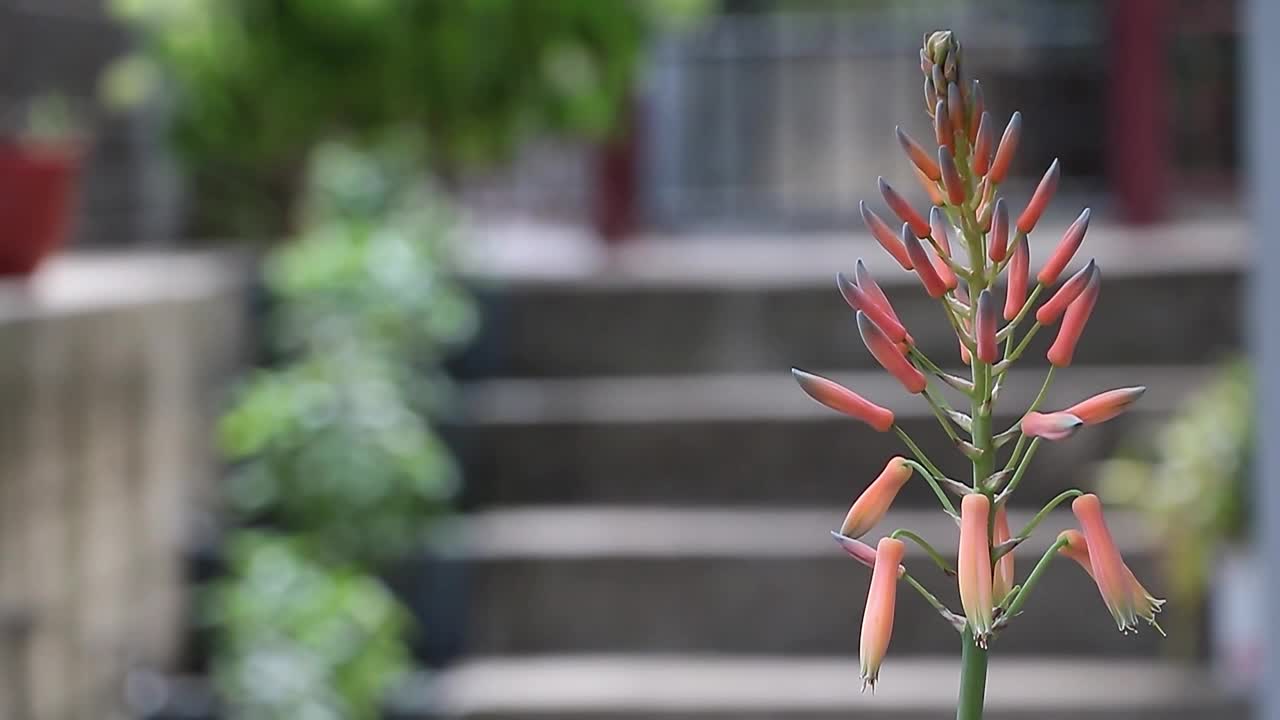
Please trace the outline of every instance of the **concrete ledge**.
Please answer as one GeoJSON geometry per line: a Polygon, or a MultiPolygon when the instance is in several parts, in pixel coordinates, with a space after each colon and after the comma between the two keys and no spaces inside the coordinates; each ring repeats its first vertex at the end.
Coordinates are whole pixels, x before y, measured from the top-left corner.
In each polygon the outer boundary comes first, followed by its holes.
{"type": "MultiPolygon", "coordinates": [[[[821,657],[788,658],[750,657],[584,655],[476,660],[443,673],[435,682],[419,684],[419,692],[441,701],[443,716],[453,718],[659,719],[800,718],[807,720],[850,718],[897,720],[950,717],[958,690],[956,657],[887,659],[876,693],[859,693],[857,659],[821,657]]],[[[1202,668],[1152,661],[1077,661],[1026,656],[1015,660],[993,659],[989,673],[986,716],[999,719],[1028,718],[1059,720],[1154,718],[1196,720],[1242,716],[1244,703],[1227,698],[1209,683],[1202,668]]],[[[400,703],[406,710],[415,703],[411,690],[400,703]]],[[[426,717],[405,712],[401,717],[426,717]]]]}

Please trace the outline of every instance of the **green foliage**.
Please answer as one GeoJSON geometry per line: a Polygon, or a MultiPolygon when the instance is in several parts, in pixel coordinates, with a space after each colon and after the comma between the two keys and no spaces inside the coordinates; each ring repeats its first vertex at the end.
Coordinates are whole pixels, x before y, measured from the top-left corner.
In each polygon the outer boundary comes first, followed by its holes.
{"type": "Polygon", "coordinates": [[[461,289],[448,277],[445,250],[450,219],[411,172],[413,151],[402,144],[377,157],[330,145],[316,152],[305,230],[268,258],[266,279],[277,306],[271,322],[282,363],[255,372],[240,389],[219,427],[223,446],[236,464],[228,491],[230,514],[239,527],[270,527],[232,532],[230,573],[210,594],[210,618],[218,631],[216,679],[234,718],[375,718],[382,697],[408,664],[405,614],[376,577],[378,568],[416,546],[447,507],[457,485],[457,469],[429,422],[444,408],[449,388],[439,368],[442,355],[470,335],[476,318],[461,289]]]}
{"type": "Polygon", "coordinates": [[[1101,492],[1110,499],[1140,509],[1159,536],[1175,606],[1183,608],[1191,619],[1202,602],[1212,559],[1224,543],[1244,540],[1247,529],[1255,406],[1251,367],[1242,359],[1225,365],[1211,381],[1191,394],[1171,421],[1157,434],[1152,447],[1137,446],[1105,464],[1101,478],[1101,492]]]}
{"type": "Polygon", "coordinates": [[[216,585],[209,595],[209,620],[221,629],[220,652],[214,667],[215,680],[226,696],[229,716],[246,720],[293,720],[297,718],[375,719],[387,688],[409,669],[410,658],[401,638],[409,620],[385,587],[358,568],[318,562],[300,541],[249,531],[239,533],[229,548],[231,578],[216,585]]]}
{"type": "Polygon", "coordinates": [[[424,140],[434,165],[448,174],[467,166],[500,158],[530,135],[549,132],[600,134],[609,129],[620,102],[629,92],[645,40],[661,19],[691,11],[701,0],[601,2],[597,0],[167,0],[115,0],[116,10],[142,32],[145,62],[127,61],[108,83],[118,97],[138,97],[138,85],[149,78],[164,78],[174,96],[174,129],[177,146],[203,191],[219,193],[235,221],[280,212],[272,203],[287,202],[291,179],[311,146],[337,135],[375,140],[388,130],[410,127],[424,140]]]}

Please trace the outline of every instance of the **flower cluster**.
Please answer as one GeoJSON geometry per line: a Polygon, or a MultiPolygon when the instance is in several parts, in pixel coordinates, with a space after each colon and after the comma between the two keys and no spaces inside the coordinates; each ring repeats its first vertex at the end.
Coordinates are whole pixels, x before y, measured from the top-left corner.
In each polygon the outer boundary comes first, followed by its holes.
{"type": "Polygon", "coordinates": [[[915,273],[928,296],[937,300],[959,342],[960,360],[969,366],[968,378],[947,372],[920,350],[884,292],[859,259],[852,277],[837,274],[838,289],[855,314],[858,330],[873,358],[909,392],[924,399],[955,446],[973,462],[973,480],[964,482],[946,477],[896,422],[894,412],[831,380],[797,369],[792,373],[803,390],[818,403],[902,438],[912,457],[894,457],[857,498],[835,536],[844,551],[873,570],[861,631],[861,669],[864,686],[874,686],[890,641],[898,582],[910,583],[971,644],[983,652],[1020,612],[1031,590],[1054,557],[1061,554],[1078,562],[1095,582],[1120,631],[1136,631],[1140,619],[1156,627],[1161,605],[1137,580],[1117,551],[1096,496],[1068,489],[1048,504],[1015,535],[1010,530],[1006,508],[1041,442],[1067,439],[1081,428],[1115,419],[1143,395],[1143,386],[1112,389],[1056,412],[1039,411],[1055,369],[1069,366],[1099,296],[1102,270],[1092,260],[1058,284],[1084,241],[1091,211],[1080,212],[1033,278],[1028,241],[1055,192],[1061,171],[1057,160],[1048,167],[1023,211],[1014,218],[1000,193],[1022,134],[1022,115],[1014,113],[999,139],[978,80],[962,81],[959,43],[949,31],[927,35],[920,56],[926,106],[934,125],[933,151],[899,128],[896,136],[933,206],[923,214],[881,177],[878,187],[886,205],[902,223],[900,233],[865,202],[860,209],[867,229],[903,270],[915,273]],[[871,545],[861,540],[882,521],[900,490],[917,474],[930,486],[942,506],[959,524],[959,548],[954,567],[915,532],[900,528],[871,545]],[[1006,375],[1040,329],[1058,328],[1046,355],[1049,365],[1040,393],[1018,422],[1002,432],[992,429],[992,416],[1006,375]],[[1014,550],[1058,504],[1069,500],[1080,529],[1063,532],[1020,584],[1015,574],[1014,550]],[[903,566],[904,540],[919,544],[941,570],[956,577],[962,613],[955,613],[920,585],[903,566]],[[942,384],[968,399],[967,413],[950,405],[942,384]],[[1014,447],[999,465],[1001,451],[1009,442],[1014,447]],[[1003,277],[1003,302],[996,296],[1003,277]],[[1030,315],[1031,325],[1016,337],[1030,315]]]}

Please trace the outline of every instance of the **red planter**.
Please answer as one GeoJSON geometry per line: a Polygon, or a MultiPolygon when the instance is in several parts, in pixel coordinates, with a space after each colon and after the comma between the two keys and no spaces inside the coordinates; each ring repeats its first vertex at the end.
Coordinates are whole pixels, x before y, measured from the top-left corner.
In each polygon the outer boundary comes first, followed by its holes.
{"type": "Polygon", "coordinates": [[[34,272],[41,262],[63,244],[68,230],[81,164],[81,154],[78,147],[47,144],[28,144],[0,140],[0,276],[26,276],[34,272]]]}

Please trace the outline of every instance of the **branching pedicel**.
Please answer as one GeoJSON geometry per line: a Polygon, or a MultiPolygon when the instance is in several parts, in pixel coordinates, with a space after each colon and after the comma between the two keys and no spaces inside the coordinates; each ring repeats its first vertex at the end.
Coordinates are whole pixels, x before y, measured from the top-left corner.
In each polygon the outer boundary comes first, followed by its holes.
{"type": "Polygon", "coordinates": [[[927,36],[920,55],[927,109],[935,125],[936,154],[898,128],[897,137],[933,205],[926,219],[881,177],[878,186],[887,205],[904,223],[899,234],[864,203],[860,209],[868,230],[903,269],[915,272],[927,293],[936,300],[958,338],[961,359],[971,367],[970,378],[949,374],[921,352],[861,260],[852,279],[837,274],[838,289],[855,312],[859,334],[874,358],[912,394],[921,395],[954,445],[973,462],[970,484],[945,477],[895,421],[894,414],[830,380],[795,369],[793,374],[805,392],[818,402],[901,438],[914,459],[894,457],[854,503],[835,538],[848,553],[873,569],[862,628],[860,650],[863,685],[874,687],[890,639],[898,581],[911,585],[964,639],[958,719],[973,720],[982,716],[988,645],[1014,623],[1035,585],[1057,553],[1073,559],[1094,579],[1121,632],[1136,632],[1140,618],[1159,630],[1156,618],[1163,603],[1146,592],[1119,555],[1096,496],[1071,489],[1056,497],[1014,536],[1004,511],[1042,441],[1064,440],[1083,426],[1102,423],[1121,414],[1144,393],[1143,386],[1110,390],[1058,412],[1038,412],[1056,368],[1067,367],[1099,295],[1101,271],[1092,260],[1067,280],[1035,311],[1033,324],[1017,338],[1018,330],[1040,296],[1055,285],[1085,238],[1090,216],[1088,208],[1072,223],[1028,290],[1030,271],[1028,241],[1060,179],[1058,161],[1051,163],[1025,209],[1011,225],[1007,202],[997,195],[1021,136],[1021,115],[1014,113],[997,144],[992,116],[985,111],[980,83],[961,80],[960,45],[949,31],[927,36]],[[882,520],[900,489],[916,472],[925,478],[944,510],[959,523],[959,552],[954,566],[916,533],[899,528],[872,547],[860,539],[882,520]],[[1050,365],[1040,392],[1018,424],[996,433],[991,417],[1002,382],[1037,332],[1059,325],[1047,355],[1050,365]],[[1056,506],[1070,499],[1081,529],[1063,532],[1020,585],[1014,579],[1014,550],[1056,506]],[[954,613],[903,568],[904,540],[917,543],[942,571],[957,578],[962,614],[954,613]],[[953,409],[935,384],[940,382],[970,398],[968,414],[953,409]],[[992,291],[1000,275],[1007,276],[1002,309],[992,291]],[[997,453],[1008,441],[1015,443],[1003,466],[997,467],[997,453]],[[950,496],[960,496],[958,512],[950,496]]]}

